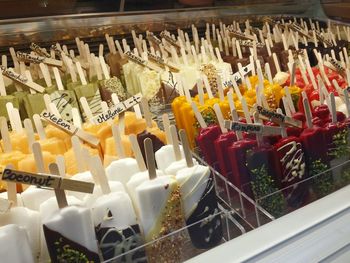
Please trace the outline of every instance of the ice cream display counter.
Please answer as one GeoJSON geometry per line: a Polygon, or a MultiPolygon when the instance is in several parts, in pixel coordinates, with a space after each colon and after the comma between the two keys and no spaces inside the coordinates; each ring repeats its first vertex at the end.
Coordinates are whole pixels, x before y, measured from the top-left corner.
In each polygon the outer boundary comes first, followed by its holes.
{"type": "MultiPolygon", "coordinates": [[[[0,1],[0,10],[7,10],[0,21],[0,72],[0,237],[2,262],[205,262],[222,256],[222,262],[279,262],[285,253],[285,261],[293,262],[291,255],[301,243],[311,246],[329,230],[340,231],[347,217],[350,176],[349,120],[350,114],[349,84],[350,80],[350,28],[345,22],[327,19],[328,10],[326,3],[314,0],[260,1],[101,1],[45,1],[30,1],[35,11],[31,12],[29,6],[14,8],[16,1],[0,1]],[[236,254],[226,257],[232,250],[238,250],[236,254]]],[[[298,256],[301,261],[340,260],[347,258],[348,235],[344,234],[328,236],[336,245],[325,250],[330,241],[298,256]]]]}

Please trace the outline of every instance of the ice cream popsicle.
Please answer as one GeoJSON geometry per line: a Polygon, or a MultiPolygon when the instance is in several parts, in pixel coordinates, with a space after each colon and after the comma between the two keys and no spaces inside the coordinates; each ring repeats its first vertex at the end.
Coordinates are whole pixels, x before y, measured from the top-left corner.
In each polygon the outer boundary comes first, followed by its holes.
{"type": "Polygon", "coordinates": [[[42,221],[46,243],[49,250],[51,260],[54,262],[71,261],[80,262],[101,262],[98,253],[98,248],[90,209],[76,206],[68,206],[58,211],[48,218],[42,221]]]}
{"type": "Polygon", "coordinates": [[[156,239],[163,237],[168,234],[179,229],[184,226],[184,221],[181,203],[181,196],[179,186],[174,176],[157,176],[151,139],[147,138],[145,141],[146,155],[148,167],[149,178],[136,188],[136,207],[138,210],[139,219],[142,227],[146,242],[158,240],[150,244],[146,249],[148,262],[156,262],[163,261],[180,262],[182,243],[182,238],[177,236],[170,240],[166,238],[159,240],[156,239]]]}
{"type": "Polygon", "coordinates": [[[19,102],[17,98],[15,96],[11,95],[7,95],[6,89],[4,81],[3,76],[4,75],[0,74],[0,111],[0,115],[6,117],[9,122],[9,117],[6,109],[6,105],[9,101],[10,102],[15,106],[13,107],[19,108],[19,102]]]}
{"type": "Polygon", "coordinates": [[[143,145],[143,143],[146,138],[150,138],[151,139],[153,144],[153,148],[156,152],[158,150],[163,146],[164,146],[166,142],[165,133],[158,128],[158,127],[153,125],[151,113],[149,109],[148,100],[143,97],[141,100],[142,107],[144,112],[144,116],[146,120],[147,125],[147,129],[141,133],[137,134],[137,138],[141,149],[141,151],[145,159],[144,143],[143,145]]]}
{"type": "Polygon", "coordinates": [[[117,192],[104,195],[98,198],[92,206],[92,211],[96,234],[103,260],[117,259],[117,263],[121,261],[128,262],[135,261],[142,262],[146,262],[146,255],[144,249],[138,249],[132,253],[132,250],[142,245],[143,243],[143,238],[141,234],[141,230],[137,222],[136,215],[130,198],[126,192],[117,192]],[[123,257],[123,260],[115,258],[124,253],[129,253],[123,257]],[[120,211],[124,211],[121,214],[120,211]]]}
{"type": "MultiPolygon", "coordinates": [[[[114,181],[119,181],[125,186],[133,174],[134,174],[140,171],[136,160],[125,155],[124,148],[120,134],[119,129],[117,125],[113,125],[112,130],[113,128],[113,135],[115,142],[115,147],[118,153],[119,159],[111,163],[106,169],[106,174],[109,180],[114,181]]],[[[130,150],[131,148],[131,142],[130,144],[130,150]]]]}
{"type": "Polygon", "coordinates": [[[31,250],[30,243],[27,233],[25,229],[17,225],[13,224],[9,224],[4,226],[0,227],[0,257],[3,262],[12,262],[17,263],[24,262],[33,263],[37,261],[35,261],[31,250]]]}
{"type": "Polygon", "coordinates": [[[307,98],[303,98],[303,104],[305,112],[307,127],[300,136],[303,146],[305,152],[307,169],[310,177],[323,173],[323,174],[316,178],[315,177],[314,188],[315,192],[320,196],[323,196],[329,193],[333,188],[333,179],[331,175],[326,171],[330,168],[329,160],[327,154],[328,149],[327,146],[327,142],[325,136],[325,129],[320,127],[314,126],[312,123],[312,117],[309,103],[307,98]]]}
{"type": "Polygon", "coordinates": [[[189,226],[188,231],[193,245],[198,249],[209,248],[217,245],[220,241],[222,237],[222,224],[216,197],[214,182],[209,167],[197,164],[194,164],[185,132],[181,129],[180,134],[181,141],[185,152],[187,167],[177,172],[176,177],[180,187],[181,196],[183,204],[186,223],[189,226]],[[199,222],[204,219],[206,219],[200,223],[199,222]]]}

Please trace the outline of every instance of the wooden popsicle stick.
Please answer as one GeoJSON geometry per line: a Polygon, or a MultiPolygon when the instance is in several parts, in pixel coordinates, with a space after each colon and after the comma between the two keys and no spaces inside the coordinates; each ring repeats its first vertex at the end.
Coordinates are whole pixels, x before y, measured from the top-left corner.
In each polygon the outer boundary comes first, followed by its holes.
{"type": "Polygon", "coordinates": [[[116,54],[117,52],[113,36],[110,36],[109,39],[112,49],[112,54],[116,54]]]}
{"type": "Polygon", "coordinates": [[[58,68],[54,67],[51,69],[53,70],[56,83],[56,84],[58,88],[58,90],[62,90],[60,91],[64,90],[64,85],[63,87],[62,81],[58,68]]]}
{"type": "Polygon", "coordinates": [[[79,111],[77,108],[72,108],[71,112],[72,110],[73,124],[74,126],[79,128],[80,129],[81,129],[82,123],[79,111]]]}
{"type": "Polygon", "coordinates": [[[215,103],[213,107],[214,107],[214,109],[219,125],[222,132],[223,133],[227,133],[227,129],[224,126],[224,118],[221,110],[219,104],[215,103]]]}
{"type": "Polygon", "coordinates": [[[164,130],[166,137],[167,144],[173,144],[172,141],[171,133],[170,132],[170,122],[168,114],[165,113],[162,115],[162,119],[164,130]]]}
{"type": "Polygon", "coordinates": [[[118,52],[122,59],[124,57],[124,53],[122,49],[119,41],[117,40],[115,40],[115,44],[117,48],[118,52]]]}
{"type": "MultiPolygon", "coordinates": [[[[25,78],[27,78],[29,82],[33,82],[33,80],[31,74],[29,70],[24,70],[24,74],[23,75],[27,77],[25,78]]],[[[35,90],[31,89],[29,89],[30,93],[32,94],[36,94],[35,90]]]]}
{"type": "MultiPolygon", "coordinates": [[[[7,197],[9,201],[13,203],[12,206],[17,206],[17,188],[16,183],[10,182],[11,181],[6,181],[7,187],[7,197]]],[[[14,167],[12,164],[8,164],[5,169],[14,169],[14,167]]]]}
{"type": "MultiPolygon", "coordinates": [[[[234,104],[233,95],[231,91],[227,93],[227,95],[229,103],[231,115],[232,115],[232,120],[235,121],[239,121],[239,119],[237,111],[234,104]]],[[[236,135],[239,141],[243,139],[243,135],[242,132],[238,131],[236,131],[236,135]]]]}
{"type": "Polygon", "coordinates": [[[7,121],[5,117],[1,116],[0,117],[0,130],[3,143],[3,149],[5,153],[8,153],[12,151],[12,146],[10,138],[10,135],[8,129],[7,121]]]}
{"type": "Polygon", "coordinates": [[[171,125],[170,128],[170,130],[172,142],[174,152],[176,161],[182,160],[181,159],[181,153],[179,145],[177,130],[175,125],[171,125]]]}
{"type": "Polygon", "coordinates": [[[110,41],[109,34],[105,34],[105,38],[107,43],[108,49],[109,47],[109,52],[112,53],[112,49],[113,49],[110,41]]]}
{"type": "Polygon", "coordinates": [[[85,97],[81,97],[80,100],[81,105],[85,114],[86,115],[88,120],[92,119],[93,118],[93,114],[90,108],[86,98],[85,97]]]}
{"type": "Polygon", "coordinates": [[[204,84],[205,87],[209,98],[211,99],[214,98],[211,88],[211,87],[208,80],[207,76],[205,74],[201,74],[201,79],[203,80],[204,84]]]}
{"type": "Polygon", "coordinates": [[[295,84],[295,77],[296,67],[296,63],[294,63],[291,65],[290,80],[291,78],[290,85],[292,88],[295,84]]]}
{"type": "Polygon", "coordinates": [[[1,58],[1,65],[7,68],[8,65],[7,60],[7,56],[6,55],[2,55],[1,58]]]}
{"type": "Polygon", "coordinates": [[[145,171],[147,170],[145,164],[140,148],[138,143],[137,138],[135,134],[130,134],[129,137],[129,141],[130,139],[132,149],[140,171],[145,171]]]}
{"type": "Polygon", "coordinates": [[[192,167],[194,166],[194,162],[193,161],[191,152],[188,140],[185,130],[181,129],[179,132],[181,143],[183,147],[185,157],[186,161],[188,167],[192,167]]]}
{"type": "Polygon", "coordinates": [[[115,149],[118,157],[119,159],[126,158],[126,156],[122,142],[121,135],[119,128],[117,124],[113,124],[115,125],[112,125],[112,132],[114,140],[115,145],[115,149]]]}
{"type": "Polygon", "coordinates": [[[80,62],[76,62],[76,66],[80,80],[83,86],[84,84],[84,86],[87,85],[87,82],[82,68],[80,62]]]}
{"type": "Polygon", "coordinates": [[[20,111],[16,108],[13,108],[12,113],[13,119],[14,117],[15,125],[15,131],[19,133],[22,133],[23,132],[23,128],[21,118],[19,112],[20,111]]]}
{"type": "Polygon", "coordinates": [[[49,111],[55,115],[61,118],[62,118],[60,113],[58,109],[57,108],[56,104],[55,104],[51,102],[49,105],[49,111]]]}
{"type": "Polygon", "coordinates": [[[285,111],[286,116],[291,117],[291,109],[290,109],[288,101],[286,97],[284,97],[286,96],[282,97],[282,100],[285,111]]]}
{"type": "Polygon", "coordinates": [[[192,102],[191,105],[192,109],[197,120],[201,128],[206,128],[207,126],[203,117],[199,111],[197,106],[195,102],[192,102]]]}
{"type": "Polygon", "coordinates": [[[144,145],[146,157],[147,166],[149,175],[149,179],[152,180],[156,178],[157,177],[156,170],[155,160],[154,156],[152,140],[150,138],[146,138],[144,141],[144,145]]]}
{"type": "Polygon", "coordinates": [[[103,79],[102,76],[102,71],[99,61],[99,59],[95,57],[96,56],[92,53],[91,52],[91,57],[92,65],[94,69],[94,70],[96,73],[97,78],[99,81],[103,79]]]}
{"type": "MultiPolygon", "coordinates": [[[[72,60],[67,58],[67,65],[69,72],[70,75],[73,83],[76,83],[78,81],[75,69],[73,65],[73,61],[72,60]]],[[[65,57],[64,55],[63,57],[65,57]]]]}
{"type": "MultiPolygon", "coordinates": [[[[281,129],[281,134],[282,138],[286,138],[288,136],[287,133],[285,125],[282,121],[280,125],[281,129]]],[[[279,108],[277,108],[276,112],[280,114],[283,114],[282,110],[279,108]]]]}
{"type": "Polygon", "coordinates": [[[313,128],[312,120],[312,116],[309,103],[307,98],[303,98],[303,103],[305,114],[307,127],[309,128],[313,128]]]}
{"type": "Polygon", "coordinates": [[[217,80],[217,85],[219,97],[220,101],[224,101],[225,97],[224,98],[224,93],[222,81],[221,77],[218,73],[216,78],[217,80]]]}
{"type": "Polygon", "coordinates": [[[324,85],[320,75],[317,76],[318,81],[318,85],[319,91],[318,89],[319,96],[319,100],[321,104],[324,104],[324,98],[323,89],[323,85],[324,85]]]}
{"type": "Polygon", "coordinates": [[[106,195],[112,192],[111,191],[106,174],[106,173],[101,160],[99,156],[93,156],[89,158],[91,163],[90,169],[92,167],[91,172],[96,174],[95,175],[98,179],[99,184],[101,188],[102,193],[105,195],[106,195]]]}
{"type": "Polygon", "coordinates": [[[145,97],[142,97],[141,99],[141,103],[143,111],[144,117],[146,121],[147,127],[152,128],[153,124],[152,123],[152,115],[149,108],[148,101],[145,97]]]}
{"type": "Polygon", "coordinates": [[[335,123],[333,124],[337,123],[336,105],[335,104],[335,97],[333,92],[331,92],[330,95],[330,106],[331,110],[330,108],[331,111],[332,123],[335,123]]]}
{"type": "Polygon", "coordinates": [[[268,80],[272,85],[273,81],[272,75],[269,63],[265,63],[265,71],[267,75],[268,79],[268,80]]]}
{"type": "Polygon", "coordinates": [[[30,119],[25,119],[24,122],[24,126],[28,141],[29,148],[31,149],[31,145],[35,142],[35,136],[33,127],[32,123],[30,119]]]}
{"type": "Polygon", "coordinates": [[[292,114],[294,114],[296,111],[291,95],[289,88],[290,87],[285,86],[287,87],[284,87],[284,89],[288,103],[290,109],[292,114]]]}
{"type": "Polygon", "coordinates": [[[48,68],[46,67],[48,66],[43,63],[40,63],[39,66],[42,73],[47,87],[53,86],[52,85],[52,83],[48,68]]]}
{"type": "Polygon", "coordinates": [[[316,82],[315,77],[311,68],[310,63],[307,59],[306,62],[306,68],[309,76],[311,80],[313,86],[316,91],[318,88],[316,82]]]}
{"type": "Polygon", "coordinates": [[[39,142],[34,142],[32,145],[32,151],[34,156],[35,164],[36,162],[37,172],[40,173],[45,173],[45,169],[43,156],[42,153],[41,146],[39,142]]]}
{"type": "Polygon", "coordinates": [[[281,72],[281,70],[278,60],[276,53],[274,53],[272,54],[273,58],[273,59],[277,73],[280,72],[281,72]]]}
{"type": "Polygon", "coordinates": [[[346,88],[345,90],[344,88],[343,93],[344,99],[347,111],[347,117],[349,117],[350,115],[350,103],[349,94],[346,88]]]}
{"type": "Polygon", "coordinates": [[[199,101],[200,105],[204,105],[204,98],[203,83],[201,79],[197,79],[197,86],[199,101]]]}
{"type": "MultiPolygon", "coordinates": [[[[258,147],[261,147],[263,143],[263,139],[262,134],[257,133],[256,135],[256,139],[258,147]]],[[[259,124],[261,124],[260,117],[259,119],[259,114],[256,110],[253,115],[254,121],[254,123],[259,124]]]]}
{"type": "Polygon", "coordinates": [[[16,131],[16,123],[15,119],[13,115],[13,110],[14,108],[12,103],[8,102],[7,104],[6,102],[6,106],[8,117],[10,122],[11,128],[14,131],[16,131]]]}
{"type": "MultiPolygon", "coordinates": [[[[56,199],[58,204],[58,207],[61,209],[68,206],[68,202],[65,193],[65,191],[60,189],[56,189],[54,190],[56,199]]],[[[60,176],[59,168],[57,164],[55,163],[51,163],[49,166],[49,168],[50,174],[54,175],[58,175],[60,176]]]]}
{"type": "Polygon", "coordinates": [[[250,124],[252,123],[249,111],[248,106],[244,97],[242,97],[241,100],[242,107],[245,118],[247,123],[250,124]]]}
{"type": "Polygon", "coordinates": [[[66,175],[65,172],[66,170],[65,159],[63,155],[57,155],[56,158],[56,163],[58,167],[59,173],[59,174],[63,179],[66,175]]]}
{"type": "Polygon", "coordinates": [[[102,71],[106,80],[109,80],[110,79],[110,75],[108,70],[104,59],[103,56],[100,56],[99,59],[102,69],[102,71]]]}
{"type": "Polygon", "coordinates": [[[71,137],[72,147],[76,161],[78,172],[81,173],[85,171],[86,171],[85,162],[84,158],[82,154],[82,149],[80,140],[77,136],[73,136],[71,137]]]}
{"type": "Polygon", "coordinates": [[[33,117],[35,127],[37,132],[39,136],[39,139],[42,140],[46,139],[46,133],[42,124],[42,123],[40,115],[36,114],[34,114],[33,117]]]}
{"type": "Polygon", "coordinates": [[[5,84],[4,79],[2,74],[0,74],[0,96],[6,96],[7,94],[5,84]]]}

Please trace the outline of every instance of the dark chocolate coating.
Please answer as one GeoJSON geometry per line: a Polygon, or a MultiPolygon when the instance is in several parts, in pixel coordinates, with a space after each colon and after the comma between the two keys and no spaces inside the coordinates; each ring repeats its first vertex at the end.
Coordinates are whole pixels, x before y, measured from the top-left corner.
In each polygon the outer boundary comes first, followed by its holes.
{"type": "Polygon", "coordinates": [[[138,144],[139,144],[143,157],[146,164],[146,157],[144,145],[144,141],[146,138],[150,138],[152,141],[153,148],[154,152],[158,151],[164,144],[161,140],[146,130],[141,133],[137,135],[138,144]]]}
{"type": "Polygon", "coordinates": [[[213,215],[219,212],[216,195],[213,178],[210,176],[207,182],[207,185],[199,202],[195,210],[186,221],[186,225],[190,225],[211,216],[214,216],[209,219],[196,224],[188,228],[188,230],[192,243],[196,248],[200,249],[204,249],[211,248],[217,245],[221,242],[223,234],[221,216],[219,215],[213,215]]]}
{"type": "Polygon", "coordinates": [[[101,262],[98,254],[89,250],[81,245],[65,237],[59,233],[55,231],[50,229],[45,225],[43,225],[43,228],[46,241],[50,257],[52,262],[56,263],[69,262],[101,262]]]}
{"type": "Polygon", "coordinates": [[[143,245],[143,240],[141,235],[139,225],[134,225],[127,228],[120,230],[113,228],[105,228],[98,226],[95,229],[100,249],[102,254],[103,260],[107,260],[112,259],[122,254],[129,253],[115,260],[112,262],[119,263],[130,263],[134,262],[141,263],[146,263],[147,261],[146,253],[144,248],[141,248],[134,251],[127,253],[130,251],[142,245],[143,245]]]}

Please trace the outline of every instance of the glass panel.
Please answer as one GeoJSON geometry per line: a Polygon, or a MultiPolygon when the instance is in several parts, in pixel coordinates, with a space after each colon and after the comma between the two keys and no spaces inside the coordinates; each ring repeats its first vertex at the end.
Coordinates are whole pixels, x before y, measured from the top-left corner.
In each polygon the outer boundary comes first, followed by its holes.
{"type": "Polygon", "coordinates": [[[350,22],[350,1],[346,0],[321,0],[321,3],[324,11],[327,16],[332,19],[344,22],[350,22]]]}

